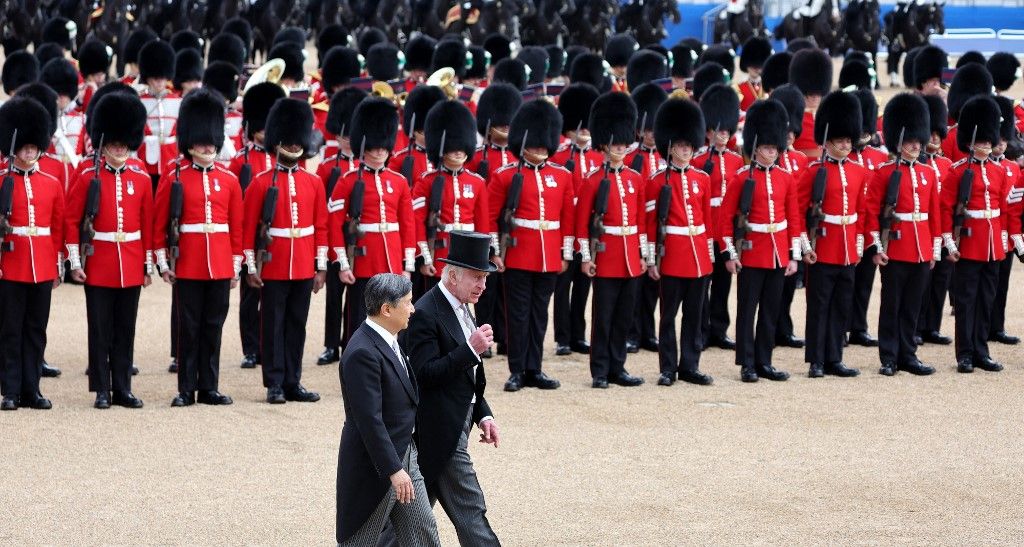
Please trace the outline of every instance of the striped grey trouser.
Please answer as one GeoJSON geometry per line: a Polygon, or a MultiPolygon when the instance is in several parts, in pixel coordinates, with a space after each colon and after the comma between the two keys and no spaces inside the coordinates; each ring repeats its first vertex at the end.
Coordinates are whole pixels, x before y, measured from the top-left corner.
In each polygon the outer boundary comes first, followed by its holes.
{"type": "Polygon", "coordinates": [[[457,533],[460,545],[467,547],[499,546],[500,542],[491,528],[486,517],[486,507],[483,493],[468,452],[468,437],[473,425],[472,420],[472,407],[456,449],[446,467],[438,478],[436,489],[437,499],[431,498],[431,506],[438,500],[454,525],[457,533]]]}

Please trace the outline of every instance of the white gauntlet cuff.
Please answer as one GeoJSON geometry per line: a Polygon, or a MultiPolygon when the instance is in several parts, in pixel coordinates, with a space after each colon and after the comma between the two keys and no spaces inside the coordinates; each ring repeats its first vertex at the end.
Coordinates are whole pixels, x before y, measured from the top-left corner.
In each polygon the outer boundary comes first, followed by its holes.
{"type": "Polygon", "coordinates": [[[154,251],[158,272],[162,274],[169,271],[169,265],[167,261],[166,249],[159,249],[154,251]]]}
{"type": "Polygon", "coordinates": [[[716,255],[714,249],[714,243],[712,239],[707,239],[707,244],[710,258],[713,265],[716,261],[716,255]]]}
{"type": "Polygon", "coordinates": [[[405,271],[412,272],[415,268],[415,252],[416,252],[414,248],[404,248],[404,267],[405,271]]]}
{"type": "Polygon", "coordinates": [[[957,252],[956,242],[954,241],[951,233],[942,233],[941,239],[937,237],[934,238],[936,247],[944,244],[945,248],[951,253],[957,252]]]}
{"type": "Polygon", "coordinates": [[[1009,248],[1008,241],[1009,238],[1008,233],[1005,229],[1001,233],[1001,237],[1003,249],[1004,253],[1008,252],[1009,248]]]}
{"type": "Polygon", "coordinates": [[[593,259],[590,254],[589,239],[583,238],[579,238],[578,241],[580,247],[581,261],[584,262],[591,262],[593,259]]]}
{"type": "Polygon", "coordinates": [[[651,266],[656,265],[657,261],[657,254],[658,252],[656,244],[648,242],[647,245],[647,254],[646,261],[647,265],[651,266]]]}
{"type": "Polygon", "coordinates": [[[857,257],[859,258],[863,257],[864,251],[865,238],[863,234],[857,234],[856,239],[856,249],[857,257]]]}
{"type": "Polygon", "coordinates": [[[68,253],[68,259],[70,263],[70,268],[73,270],[78,270],[82,269],[82,265],[79,246],[78,244],[68,244],[66,246],[68,253]]]}
{"type": "Polygon", "coordinates": [[[737,251],[734,245],[733,237],[723,237],[723,241],[725,245],[725,251],[729,256],[729,260],[738,260],[739,258],[737,251]]]}
{"type": "Polygon", "coordinates": [[[569,261],[573,259],[573,236],[563,236],[563,259],[569,261]]]}
{"type": "Polygon", "coordinates": [[[641,257],[645,259],[649,258],[648,242],[647,235],[642,233],[639,237],[640,239],[640,245],[641,257]]]}
{"type": "Polygon", "coordinates": [[[490,232],[491,242],[491,246],[495,255],[499,253],[500,249],[499,242],[499,237],[497,232],[490,232]]]}
{"type": "Polygon", "coordinates": [[[327,264],[328,260],[327,256],[328,248],[327,246],[317,246],[316,249],[316,259],[315,257],[317,271],[327,271],[327,264]]]}
{"type": "Polygon", "coordinates": [[[432,257],[426,241],[421,241],[417,243],[420,253],[424,260],[424,265],[429,265],[433,264],[433,259],[432,257]]]}
{"type": "Polygon", "coordinates": [[[57,252],[57,261],[58,279],[63,280],[65,273],[64,260],[64,256],[62,252],[57,252]]]}
{"type": "Polygon", "coordinates": [[[234,278],[239,280],[240,276],[243,257],[240,255],[233,255],[232,259],[234,278]]]}
{"type": "Polygon", "coordinates": [[[877,251],[879,252],[883,251],[880,236],[880,232],[876,231],[871,231],[870,233],[872,240],[871,246],[875,246],[877,251]]]}
{"type": "Polygon", "coordinates": [[[145,253],[145,264],[144,262],[145,270],[145,275],[153,276],[154,270],[153,255],[153,251],[147,250],[145,253]]]}
{"type": "Polygon", "coordinates": [[[337,257],[336,261],[339,265],[341,271],[346,271],[351,269],[346,249],[343,247],[335,247],[334,251],[337,257]]]}
{"type": "Polygon", "coordinates": [[[1020,234],[1016,234],[1010,237],[1013,241],[1015,250],[1018,256],[1024,256],[1024,235],[1020,234]]]}
{"type": "Polygon", "coordinates": [[[806,254],[811,252],[813,250],[810,243],[808,234],[805,232],[801,233],[799,238],[802,254],[806,254]]]}
{"type": "Polygon", "coordinates": [[[946,247],[949,252],[952,253],[956,252],[956,247],[951,237],[947,238],[948,234],[944,234],[942,238],[938,237],[933,237],[933,260],[937,261],[941,260],[942,241],[946,239],[946,247]]]}
{"type": "Polygon", "coordinates": [[[802,251],[803,249],[801,241],[801,236],[791,238],[791,250],[792,260],[797,261],[801,260],[803,255],[802,251]]]}
{"type": "Polygon", "coordinates": [[[250,275],[256,274],[257,272],[254,250],[248,249],[242,251],[245,258],[245,262],[250,275]]]}

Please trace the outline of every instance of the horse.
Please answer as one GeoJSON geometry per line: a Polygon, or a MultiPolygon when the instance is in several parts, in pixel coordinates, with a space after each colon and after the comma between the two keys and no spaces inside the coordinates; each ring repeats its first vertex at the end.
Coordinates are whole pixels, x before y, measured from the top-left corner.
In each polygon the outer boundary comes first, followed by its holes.
{"type": "Polygon", "coordinates": [[[885,28],[884,35],[888,43],[889,56],[887,60],[887,65],[892,87],[899,86],[899,64],[904,54],[914,48],[927,43],[931,34],[941,34],[945,32],[944,13],[945,0],[941,2],[909,3],[911,4],[900,3],[883,17],[885,28]]]}
{"type": "Polygon", "coordinates": [[[575,5],[572,0],[561,2],[557,0],[540,0],[536,3],[537,8],[533,14],[522,18],[521,38],[523,45],[534,45],[543,46],[549,44],[562,44],[568,34],[568,28],[562,18],[563,14],[570,16],[576,9],[575,5]]]}
{"type": "Polygon", "coordinates": [[[734,48],[739,47],[750,38],[755,36],[762,37],[767,37],[767,30],[765,25],[763,0],[736,0],[730,2],[726,8],[720,12],[714,23],[713,36],[713,43],[719,43],[726,42],[731,44],[734,48]]]}
{"type": "Polygon", "coordinates": [[[471,42],[480,44],[486,36],[493,32],[498,32],[511,38],[518,43],[519,39],[520,18],[531,13],[535,8],[530,0],[495,0],[481,3],[480,14],[477,24],[469,27],[471,42]]]}
{"type": "Polygon", "coordinates": [[[810,0],[809,4],[797,8],[788,13],[773,31],[774,38],[789,41],[799,38],[810,38],[818,47],[831,53],[836,49],[837,31],[839,20],[838,12],[834,6],[832,0],[810,0]]]}
{"type": "Polygon", "coordinates": [[[132,0],[107,0],[102,7],[102,12],[98,18],[94,19],[90,27],[87,31],[87,39],[96,38],[111,47],[117,53],[118,61],[117,67],[119,73],[123,72],[124,63],[121,59],[120,50],[121,43],[127,36],[134,21],[129,19],[129,13],[133,20],[135,8],[132,0]]]}
{"type": "Polygon", "coordinates": [[[566,20],[569,31],[569,41],[575,45],[581,45],[592,51],[603,51],[608,39],[611,35],[612,21],[618,16],[620,7],[616,0],[577,0],[575,12],[568,16],[566,20]]]}
{"type": "Polygon", "coordinates": [[[4,52],[7,56],[13,51],[26,47],[28,44],[37,43],[40,38],[43,21],[43,14],[38,0],[10,0],[0,13],[0,38],[4,46],[4,52]]]}
{"type": "Polygon", "coordinates": [[[615,20],[616,33],[631,32],[640,44],[660,43],[667,35],[665,24],[666,18],[671,18],[674,24],[678,24],[681,20],[678,4],[673,0],[630,0],[630,2],[622,7],[618,16],[615,20]]]}
{"type": "MultiPolygon", "coordinates": [[[[843,12],[841,33],[845,38],[845,44],[847,48],[865,52],[870,56],[873,64],[877,65],[877,56],[878,48],[881,37],[881,29],[879,16],[880,8],[878,0],[853,0],[843,12]]],[[[880,87],[880,83],[876,80],[876,88],[880,87]]]]}

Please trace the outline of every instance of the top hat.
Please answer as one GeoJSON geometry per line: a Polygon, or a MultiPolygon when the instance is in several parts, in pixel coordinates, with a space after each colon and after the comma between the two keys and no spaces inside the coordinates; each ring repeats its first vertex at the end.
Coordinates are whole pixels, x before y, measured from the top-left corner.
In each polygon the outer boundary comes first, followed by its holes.
{"type": "Polygon", "coordinates": [[[447,258],[439,258],[438,261],[455,266],[488,273],[497,271],[497,266],[489,260],[491,241],[491,237],[484,233],[465,231],[454,231],[450,233],[449,252],[447,258]]]}

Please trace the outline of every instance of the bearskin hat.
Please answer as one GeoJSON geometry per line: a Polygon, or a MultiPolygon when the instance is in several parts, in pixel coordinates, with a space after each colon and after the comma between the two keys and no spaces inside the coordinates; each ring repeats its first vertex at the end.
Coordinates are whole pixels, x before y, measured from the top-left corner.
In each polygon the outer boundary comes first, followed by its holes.
{"type": "Polygon", "coordinates": [[[968,63],[957,70],[949,87],[947,95],[947,103],[950,115],[955,121],[959,116],[960,110],[969,99],[976,95],[986,95],[991,94],[993,86],[993,78],[984,65],[973,63],[968,63]]]}
{"type": "MultiPolygon", "coordinates": [[[[567,77],[569,76],[574,62],[578,56],[592,52],[584,46],[578,45],[570,45],[565,50],[566,58],[562,74],[567,77]]],[[[595,54],[599,59],[601,58],[595,54]]]]}
{"type": "Polygon", "coordinates": [[[339,90],[331,96],[330,104],[324,128],[331,134],[341,137],[350,135],[352,116],[358,104],[369,95],[359,88],[350,87],[339,90]]]}
{"type": "Polygon", "coordinates": [[[566,66],[567,55],[565,50],[561,47],[554,44],[553,44],[544,47],[548,55],[548,69],[546,74],[546,78],[556,78],[560,76],[564,73],[566,66]]]}
{"type": "Polygon", "coordinates": [[[398,128],[398,114],[394,103],[389,99],[371,96],[360,102],[356,107],[352,115],[351,128],[349,135],[353,149],[370,149],[383,148],[390,151],[394,148],[396,135],[398,128]]]}
{"type": "Polygon", "coordinates": [[[528,82],[527,69],[527,65],[522,61],[518,59],[506,58],[496,63],[491,81],[508,83],[520,90],[525,90],[528,82]]]}
{"type": "Polygon", "coordinates": [[[588,52],[584,52],[579,54],[574,58],[570,67],[569,76],[570,83],[585,83],[593,86],[598,89],[603,85],[607,77],[607,68],[605,62],[599,55],[588,52]]]}
{"type": "Polygon", "coordinates": [[[692,76],[697,58],[696,52],[692,49],[685,45],[680,44],[671,48],[671,76],[679,78],[687,78],[692,76]]]}
{"type": "Polygon", "coordinates": [[[549,64],[548,54],[544,48],[537,46],[528,46],[517,51],[515,58],[523,62],[528,67],[527,76],[528,83],[531,84],[543,82],[546,75],[549,64]]]}
{"type": "Polygon", "coordinates": [[[668,48],[663,45],[659,43],[649,43],[642,46],[641,49],[653,51],[660,54],[668,60],[669,52],[668,48]]]}
{"type": "Polygon", "coordinates": [[[443,137],[444,153],[458,151],[466,152],[468,162],[473,158],[477,143],[475,121],[471,112],[461,101],[444,101],[434,105],[427,114],[424,131],[427,157],[429,161],[436,165],[440,165],[442,156],[441,149],[443,137]]]}
{"type": "Polygon", "coordinates": [[[864,88],[869,89],[873,88],[874,78],[870,66],[860,61],[847,61],[842,67],[839,74],[839,86],[842,90],[849,86],[853,86],[859,89],[864,88]]]}
{"type": "Polygon", "coordinates": [[[270,82],[264,82],[255,85],[246,91],[243,97],[243,123],[246,127],[247,137],[251,140],[255,134],[265,129],[268,116],[270,109],[277,100],[285,98],[287,94],[282,87],[270,82]]]}
{"type": "Polygon", "coordinates": [[[398,78],[404,65],[404,54],[395,45],[388,43],[377,43],[370,47],[365,56],[367,71],[370,77],[375,80],[388,81],[398,78]]]}
{"type": "Polygon", "coordinates": [[[170,43],[175,52],[179,52],[187,48],[194,49],[202,54],[204,42],[198,33],[188,29],[184,29],[176,32],[171,36],[170,43]]]}
{"type": "Polygon", "coordinates": [[[549,155],[553,155],[557,151],[559,144],[559,137],[563,123],[561,114],[550,102],[542,100],[536,100],[525,103],[517,112],[510,123],[509,148],[517,156],[522,148],[542,147],[546,149],[549,155]]]}
{"type": "Polygon", "coordinates": [[[905,87],[910,88],[915,88],[914,75],[914,60],[923,47],[924,46],[918,46],[908,51],[904,57],[904,60],[902,68],[902,79],[905,87]]]}
{"type": "Polygon", "coordinates": [[[613,144],[630,145],[636,141],[637,107],[629,95],[619,92],[608,92],[599,96],[593,103],[588,124],[593,145],[599,147],[613,144]]]}
{"type": "Polygon", "coordinates": [[[964,65],[970,63],[986,64],[985,56],[982,53],[975,50],[970,50],[961,55],[954,66],[958,69],[964,65]]]}
{"type": "Polygon", "coordinates": [[[877,132],[878,112],[878,104],[872,91],[865,89],[858,89],[852,93],[857,97],[859,104],[859,110],[861,117],[861,121],[862,135],[867,134],[874,136],[877,132]]]}
{"type": "Polygon", "coordinates": [[[788,114],[785,107],[779,102],[773,99],[755,101],[746,112],[745,122],[743,130],[743,151],[749,157],[753,157],[755,142],[758,146],[765,145],[772,145],[777,147],[780,153],[787,148],[788,140],[788,132],[785,128],[788,124],[788,114]]]}
{"type": "Polygon", "coordinates": [[[158,40],[150,42],[143,46],[139,53],[138,63],[140,76],[140,80],[144,83],[151,78],[155,78],[172,79],[174,75],[175,59],[175,53],[172,47],[166,42],[158,40]]]}
{"type": "Polygon", "coordinates": [[[265,144],[268,151],[275,151],[278,145],[300,145],[308,156],[310,152],[317,148],[314,144],[314,120],[312,110],[308,102],[303,100],[289,98],[285,98],[274,103],[268,114],[265,133],[265,144]]]}
{"type": "Polygon", "coordinates": [[[844,55],[843,64],[856,61],[861,62],[871,67],[874,63],[871,57],[866,52],[858,50],[850,50],[844,55]]]}
{"type": "Polygon", "coordinates": [[[638,50],[639,46],[636,40],[629,34],[622,33],[611,36],[608,40],[604,52],[604,57],[612,67],[623,67],[627,65],[634,52],[638,50]]]}
{"type": "Polygon", "coordinates": [[[767,59],[762,69],[762,77],[761,75],[762,88],[765,93],[769,93],[776,88],[789,82],[789,70],[793,55],[787,51],[774,54],[767,59]]]}
{"type": "Polygon", "coordinates": [[[159,39],[156,33],[147,26],[143,26],[132,31],[128,36],[121,51],[122,63],[130,63],[134,64],[138,62],[140,52],[143,46],[151,42],[159,39]]]}
{"type": "Polygon", "coordinates": [[[707,45],[702,42],[702,40],[696,37],[687,37],[680,40],[679,44],[687,47],[694,51],[698,56],[707,48],[707,45]]]}
{"type": "Polygon", "coordinates": [[[336,23],[325,26],[319,33],[316,42],[316,46],[319,56],[318,61],[322,62],[325,54],[332,48],[336,46],[348,46],[350,37],[347,29],[342,25],[336,23]]]}
{"type": "Polygon", "coordinates": [[[500,83],[491,83],[482,93],[477,104],[476,120],[478,133],[482,135],[486,134],[488,123],[492,127],[504,127],[510,125],[513,116],[522,104],[522,96],[519,90],[508,84],[500,83]]]}
{"type": "Polygon", "coordinates": [[[465,77],[467,66],[467,49],[464,43],[460,40],[444,40],[439,42],[434,50],[431,62],[430,71],[432,73],[444,67],[448,67],[453,69],[457,78],[461,79],[465,77]]]}
{"type": "Polygon", "coordinates": [[[904,92],[896,95],[886,103],[883,118],[883,138],[886,145],[890,150],[896,150],[903,131],[903,142],[917,141],[925,145],[930,139],[930,124],[928,107],[923,98],[916,94],[904,92]]]}
{"type": "Polygon", "coordinates": [[[436,40],[426,35],[421,34],[409,40],[405,47],[406,70],[412,71],[416,70],[429,71],[435,48],[437,44],[436,40]]]}
{"type": "Polygon", "coordinates": [[[48,149],[53,133],[53,128],[50,123],[39,123],[49,117],[45,107],[32,98],[15,96],[0,106],[0,149],[7,153],[12,149],[16,152],[25,145],[35,145],[41,152],[48,149]],[[16,142],[11,143],[17,129],[16,142]]]}
{"type": "Polygon", "coordinates": [[[862,134],[860,106],[858,99],[852,92],[835,91],[830,93],[821,101],[815,117],[814,132],[815,142],[820,145],[824,145],[826,139],[850,138],[852,142],[857,142],[862,134]]]}
{"type": "Polygon", "coordinates": [[[413,89],[408,95],[404,105],[402,125],[404,131],[409,135],[414,131],[423,131],[428,113],[435,104],[447,100],[445,93],[438,87],[434,86],[420,85],[413,89]],[[415,115],[415,123],[412,122],[415,115]]]}
{"type": "Polygon", "coordinates": [[[358,52],[345,46],[334,46],[324,55],[321,67],[321,74],[324,90],[329,96],[336,86],[348,84],[352,78],[359,78],[362,68],[358,52]]]}
{"type": "Polygon", "coordinates": [[[245,19],[241,17],[235,17],[228,20],[224,25],[221,32],[233,34],[241,39],[245,47],[245,53],[247,59],[252,48],[253,37],[251,24],[245,19]]]}
{"type": "Polygon", "coordinates": [[[948,67],[948,57],[945,51],[938,47],[933,45],[929,45],[923,47],[914,58],[913,67],[913,72],[914,88],[920,88],[927,81],[931,79],[941,79],[942,74],[942,70],[948,67]]]}
{"type": "MultiPolygon", "coordinates": [[[[225,121],[225,99],[215,91],[204,88],[198,88],[185,95],[181,103],[176,127],[178,148],[181,153],[190,158],[189,149],[194,146],[199,145],[212,144],[218,150],[222,148],[225,137],[224,129],[225,121]]],[[[98,123],[93,128],[94,133],[98,123]]]]}
{"type": "Polygon", "coordinates": [[[282,27],[275,35],[272,42],[272,47],[282,43],[293,43],[301,48],[305,48],[307,39],[306,30],[302,28],[294,26],[282,27]]]}
{"type": "Polygon", "coordinates": [[[47,112],[48,116],[48,120],[51,126],[50,132],[55,132],[58,122],[57,95],[52,89],[43,83],[35,82],[19,88],[15,96],[31,98],[35,100],[43,106],[47,112]]]}
{"type": "Polygon", "coordinates": [[[47,42],[36,47],[33,53],[39,62],[39,66],[44,66],[51,60],[60,58],[64,58],[65,50],[58,44],[51,42],[47,42]]]}
{"type": "MultiPolygon", "coordinates": [[[[715,84],[707,89],[704,94],[700,97],[699,104],[704,116],[707,130],[725,130],[732,134],[736,131],[739,121],[739,98],[734,89],[723,84],[715,84]]],[[[783,127],[784,129],[788,122],[784,122],[783,127]]]]}
{"type": "Polygon", "coordinates": [[[806,106],[805,97],[797,87],[792,84],[785,84],[771,91],[769,98],[779,101],[786,109],[788,116],[788,131],[793,132],[794,136],[798,137],[802,134],[804,111],[806,106]]]}
{"type": "Polygon", "coordinates": [[[755,36],[750,38],[743,44],[740,55],[739,65],[741,71],[746,72],[750,67],[757,68],[762,67],[765,62],[774,52],[770,41],[763,37],[755,36]]]}
{"type": "Polygon", "coordinates": [[[489,53],[481,46],[472,45],[467,49],[472,58],[472,64],[466,71],[463,78],[470,79],[482,79],[487,77],[487,72],[490,66],[491,58],[489,53]]]}
{"type": "Polygon", "coordinates": [[[36,57],[27,51],[22,50],[9,54],[5,60],[0,75],[5,93],[12,96],[16,90],[23,85],[36,81],[39,77],[40,68],[36,57]]]}
{"type": "Polygon", "coordinates": [[[948,133],[948,110],[946,104],[941,97],[934,95],[922,95],[929,109],[930,125],[930,132],[937,133],[941,139],[945,139],[948,133]]]}
{"type": "Polygon", "coordinates": [[[237,35],[229,33],[222,32],[212,39],[210,46],[208,57],[208,62],[211,64],[218,61],[226,62],[233,66],[239,71],[243,69],[246,58],[246,50],[245,45],[237,35]]]}
{"type": "Polygon", "coordinates": [[[234,103],[238,96],[240,75],[236,67],[228,62],[220,61],[216,61],[209,64],[203,74],[202,83],[204,87],[208,87],[215,90],[222,95],[229,104],[234,103]]]}
{"type": "MultiPolygon", "coordinates": [[[[101,97],[93,111],[92,120],[89,126],[89,136],[92,142],[121,143],[125,145],[131,150],[137,150],[141,145],[144,137],[147,114],[145,107],[137,95],[125,93],[109,93],[101,97]]],[[[197,136],[196,128],[200,131],[206,129],[193,126],[187,132],[189,137],[197,136]]],[[[221,120],[220,137],[223,143],[223,121],[221,120]]],[[[217,124],[201,120],[200,126],[217,124]]],[[[179,120],[179,143],[182,134],[179,120]]],[[[183,144],[182,150],[187,151],[187,147],[183,144]]],[[[201,141],[192,144],[206,144],[201,141]]],[[[181,111],[184,112],[184,100],[181,111]]],[[[216,112],[211,107],[209,112],[216,112]]]]}
{"type": "Polygon", "coordinates": [[[491,63],[497,63],[503,59],[510,57],[512,52],[512,43],[509,38],[499,33],[493,33],[485,37],[483,44],[484,49],[491,54],[491,63]]]}
{"type": "Polygon", "coordinates": [[[93,95],[86,107],[85,113],[86,119],[86,134],[88,132],[93,120],[92,114],[97,103],[100,99],[109,94],[122,93],[138,97],[138,94],[134,88],[118,80],[114,80],[99,87],[93,95]]]}
{"type": "Polygon", "coordinates": [[[379,43],[389,43],[387,36],[379,28],[373,27],[365,27],[360,33],[357,39],[357,48],[361,54],[366,55],[372,46],[379,43]]]}
{"type": "Polygon", "coordinates": [[[628,64],[626,74],[627,86],[629,90],[634,90],[642,84],[667,77],[669,69],[667,59],[661,54],[651,50],[640,50],[633,55],[628,64]]]}
{"type": "Polygon", "coordinates": [[[708,63],[716,63],[725,69],[730,79],[734,76],[735,64],[735,51],[728,46],[723,44],[717,44],[707,47],[700,56],[698,62],[698,69],[708,63]]]}
{"type": "Polygon", "coordinates": [[[61,58],[51,60],[44,65],[40,75],[40,80],[44,83],[52,88],[57,94],[70,98],[76,97],[78,92],[78,74],[73,64],[68,60],[61,58]]]}
{"type": "Polygon", "coordinates": [[[42,28],[41,38],[40,42],[54,42],[59,44],[66,50],[74,50],[73,44],[77,33],[77,24],[63,17],[58,16],[47,21],[42,28]]]}
{"type": "Polygon", "coordinates": [[[956,140],[958,149],[962,152],[969,153],[973,138],[975,142],[986,142],[996,145],[1000,140],[1001,110],[994,98],[990,96],[975,96],[967,101],[960,110],[956,140]]]}
{"type": "Polygon", "coordinates": [[[816,49],[805,49],[795,53],[789,67],[789,82],[797,86],[805,96],[814,95],[825,96],[832,87],[832,61],[826,52],[816,49]]]}
{"type": "Polygon", "coordinates": [[[700,98],[705,91],[715,84],[729,84],[728,72],[722,66],[715,62],[705,62],[698,68],[693,77],[692,96],[700,98]]]}
{"type": "Polygon", "coordinates": [[[186,48],[181,50],[176,54],[174,71],[173,84],[175,88],[180,89],[185,82],[198,81],[202,81],[203,71],[203,60],[201,55],[195,50],[191,48],[186,48]]]}
{"type": "Polygon", "coordinates": [[[1005,91],[1011,87],[1020,76],[1021,63],[1013,54],[1005,52],[997,52],[987,61],[986,67],[992,76],[994,87],[1000,91],[1005,91]]]}
{"type": "Polygon", "coordinates": [[[798,38],[791,41],[787,41],[786,51],[795,54],[796,52],[808,49],[817,49],[817,45],[810,38],[798,38]]]}
{"type": "Polygon", "coordinates": [[[685,142],[691,145],[695,150],[701,147],[705,140],[705,130],[706,124],[701,107],[692,100],[680,98],[670,98],[660,106],[655,117],[654,128],[655,141],[659,152],[663,158],[669,158],[670,153],[669,149],[671,143],[685,142]]]}
{"type": "Polygon", "coordinates": [[[1003,96],[995,96],[994,98],[1000,110],[1001,119],[999,132],[1001,140],[1008,142],[1013,139],[1016,133],[1016,118],[1014,114],[1015,107],[1013,99],[1003,96]]]}
{"type": "Polygon", "coordinates": [[[652,129],[654,125],[654,121],[659,108],[668,98],[667,92],[661,87],[655,84],[650,83],[646,83],[639,86],[632,91],[631,95],[637,108],[637,124],[636,128],[638,132],[652,129]]]}
{"type": "Polygon", "coordinates": [[[594,102],[600,94],[598,90],[589,84],[579,83],[573,83],[563,89],[558,99],[558,108],[563,125],[560,129],[561,133],[575,131],[579,128],[587,129],[590,118],[590,112],[594,102]]]}
{"type": "Polygon", "coordinates": [[[267,55],[267,59],[279,58],[285,62],[285,68],[281,78],[290,79],[296,81],[302,81],[305,77],[304,63],[305,57],[303,49],[291,42],[281,42],[272,48],[267,55]]]}

